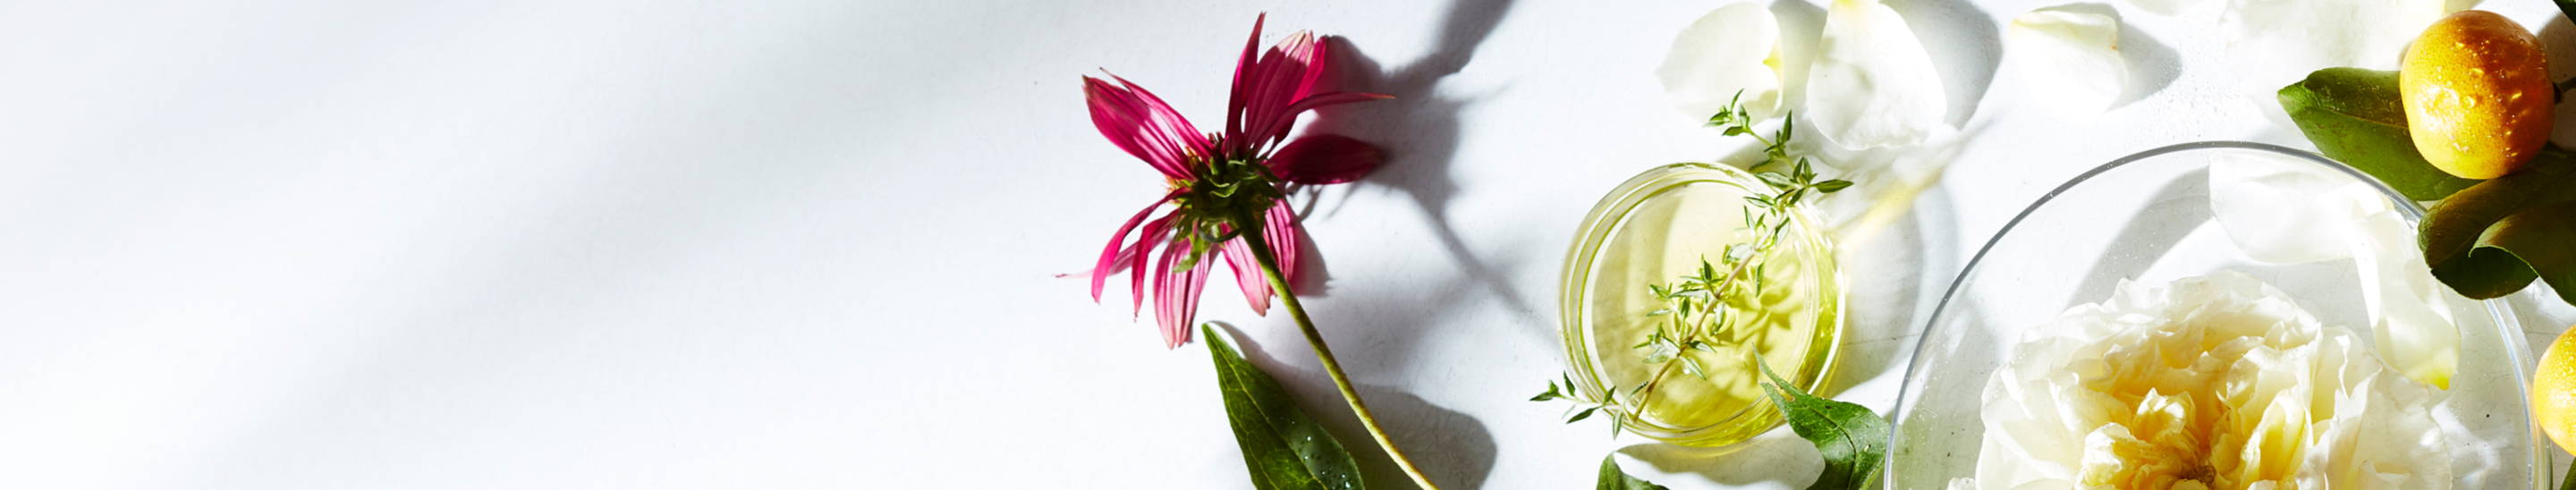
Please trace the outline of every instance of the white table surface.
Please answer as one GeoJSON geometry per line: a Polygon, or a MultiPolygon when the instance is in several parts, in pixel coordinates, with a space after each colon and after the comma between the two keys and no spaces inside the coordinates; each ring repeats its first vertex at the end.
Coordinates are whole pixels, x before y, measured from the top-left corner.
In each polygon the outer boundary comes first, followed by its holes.
{"type": "MultiPolygon", "coordinates": [[[[1610,439],[1599,424],[1559,424],[1560,406],[1524,401],[1562,368],[1553,285],[1574,224],[1603,191],[1652,164],[1713,158],[1737,147],[1663,105],[1651,71],[1678,29],[1720,2],[1270,2],[1090,1],[468,2],[464,3],[244,2],[0,2],[0,488],[1248,488],[1202,344],[1165,350],[1149,319],[1131,321],[1120,292],[1095,305],[1079,279],[1112,228],[1159,192],[1154,173],[1104,142],[1087,120],[1076,77],[1105,67],[1157,91],[1207,128],[1220,119],[1231,63],[1256,12],[1270,11],[1274,33],[1302,27],[1345,37],[1366,61],[1355,86],[1402,97],[1341,111],[1343,132],[1386,146],[1394,160],[1364,181],[1323,191],[1306,223],[1330,276],[1307,302],[1349,369],[1400,441],[1449,488],[1580,488],[1611,450],[1653,463],[1637,470],[1676,488],[1803,488],[1819,466],[1806,444],[1778,430],[1723,456],[1610,439]]],[[[2306,145],[2215,66],[2214,9],[2165,17],[2122,6],[2142,98],[2096,117],[2052,118],[2020,98],[2028,76],[2001,62],[2000,23],[2044,2],[1904,1],[1898,7],[1930,46],[1960,118],[1977,131],[1937,186],[1883,233],[1849,244],[1855,296],[1840,398],[1887,407],[1914,330],[1970,252],[2031,198],[2092,164],[2160,144],[2222,137],[2306,145]]],[[[1401,487],[1345,412],[1291,324],[1250,315],[1224,281],[1212,281],[1199,318],[1236,324],[1253,356],[1344,438],[1384,488],[1401,487]]],[[[2575,319],[2576,310],[2525,302],[2526,329],[2541,342],[2575,319]]],[[[2532,26],[2553,17],[2545,1],[2490,5],[2532,26]]],[[[1789,3],[1790,22],[1818,22],[1822,10],[1789,3]]]]}

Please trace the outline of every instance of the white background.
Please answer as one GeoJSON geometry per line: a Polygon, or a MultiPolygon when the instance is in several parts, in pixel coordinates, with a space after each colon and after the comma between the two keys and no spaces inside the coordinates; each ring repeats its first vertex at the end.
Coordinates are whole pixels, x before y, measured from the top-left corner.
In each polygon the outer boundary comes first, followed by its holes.
{"type": "MultiPolygon", "coordinates": [[[[1131,320],[1122,292],[1094,305],[1079,278],[1116,224],[1160,193],[1156,174],[1104,142],[1087,120],[1077,77],[1104,67],[1157,91],[1207,128],[1221,120],[1227,78],[1255,14],[1270,11],[1274,35],[1299,27],[1344,36],[1359,58],[1352,85],[1401,97],[1327,113],[1340,132],[1384,145],[1394,160],[1367,180],[1322,191],[1305,221],[1327,272],[1307,304],[1396,437],[1448,488],[1580,488],[1611,450],[1654,463],[1637,471],[1676,487],[1803,488],[1818,468],[1812,449],[1780,430],[1722,456],[1609,439],[1600,424],[1559,424],[1560,406],[1524,402],[1562,368],[1553,283],[1574,225],[1602,192],[1649,165],[1719,157],[1737,146],[1665,106],[1651,73],[1677,30],[1720,2],[1427,1],[1423,2],[987,1],[306,3],[302,2],[0,2],[0,488],[1246,488],[1203,344],[1165,350],[1149,319],[1131,320]]],[[[1854,309],[1839,397],[1886,408],[1911,334],[1967,255],[2025,203],[2076,172],[2122,154],[2174,142],[2231,137],[2307,146],[2220,64],[2214,7],[2163,17],[2118,4],[2135,75],[2129,102],[2104,114],[2062,118],[2037,109],[1998,38],[2002,22],[2044,2],[1900,2],[1941,69],[1956,119],[1976,131],[1939,185],[1881,234],[1849,244],[1854,309]]],[[[1285,319],[1252,317],[1223,280],[1212,281],[1199,318],[1235,324],[1256,361],[1283,380],[1380,478],[1390,475],[1285,319]]],[[[2525,304],[2526,329],[2543,342],[2576,318],[2568,307],[2525,304]]],[[[2491,4],[2532,27],[2555,16],[2543,0],[2491,4]]],[[[1815,24],[1822,10],[1787,0],[1783,22],[1815,24]]]]}

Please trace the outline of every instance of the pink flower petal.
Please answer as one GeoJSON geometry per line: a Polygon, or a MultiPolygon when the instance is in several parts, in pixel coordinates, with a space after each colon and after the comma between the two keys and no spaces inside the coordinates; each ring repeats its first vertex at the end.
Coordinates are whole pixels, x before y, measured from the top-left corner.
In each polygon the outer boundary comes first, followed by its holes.
{"type": "Polygon", "coordinates": [[[1350,92],[1333,92],[1306,97],[1288,105],[1282,113],[1270,119],[1268,125],[1260,128],[1251,134],[1268,135],[1271,143],[1284,139],[1299,115],[1307,111],[1335,105],[1375,100],[1391,99],[1393,96],[1382,94],[1350,92]]]}
{"type": "Polygon", "coordinates": [[[1167,348],[1176,348],[1190,340],[1189,325],[1193,319],[1199,294],[1203,290],[1206,276],[1213,261],[1202,260],[1188,268],[1176,271],[1172,269],[1190,250],[1186,245],[1174,244],[1166,249],[1158,262],[1156,284],[1157,319],[1167,342],[1167,348]]]}
{"type": "Polygon", "coordinates": [[[1142,160],[1169,177],[1183,179],[1190,178],[1188,162],[1196,156],[1208,154],[1213,146],[1193,126],[1166,103],[1133,83],[1118,78],[1119,86],[1085,75],[1085,90],[1091,116],[1097,129],[1115,145],[1142,160]]]}
{"type": "Polygon", "coordinates": [[[1257,17],[1251,34],[1239,58],[1230,90],[1227,120],[1224,136],[1231,146],[1244,140],[1242,114],[1246,107],[1250,84],[1253,78],[1257,61],[1256,54],[1263,25],[1266,21],[1266,12],[1257,17]]]}
{"type": "Polygon", "coordinates": [[[1117,268],[1130,271],[1131,283],[1131,316],[1140,313],[1143,300],[1146,295],[1144,278],[1147,274],[1145,262],[1157,246],[1164,244],[1170,239],[1166,237],[1172,217],[1167,215],[1145,225],[1144,230],[1137,242],[1121,255],[1121,262],[1117,268]]]}
{"type": "Polygon", "coordinates": [[[1212,155],[1215,149],[1205,133],[1201,132],[1167,103],[1144,88],[1113,74],[1111,76],[1133,92],[1142,102],[1142,107],[1150,113],[1158,126],[1166,130],[1158,136],[1171,139],[1171,144],[1185,150],[1183,157],[1212,155]]]}
{"type": "MultiPolygon", "coordinates": [[[[1097,304],[1100,299],[1107,277],[1123,267],[1126,262],[1133,259],[1124,258],[1120,252],[1127,236],[1155,210],[1175,196],[1177,192],[1167,195],[1142,209],[1123,224],[1113,236],[1104,249],[1091,274],[1091,294],[1097,304]]],[[[1152,234],[1148,233],[1149,240],[1152,234]]]]}
{"type": "Polygon", "coordinates": [[[1245,156],[1280,139],[1276,131],[1284,130],[1286,125],[1278,122],[1284,115],[1293,120],[1293,113],[1284,112],[1294,102],[1309,97],[1326,70],[1324,64],[1325,49],[1311,32],[1299,31],[1283,39],[1256,59],[1247,57],[1248,65],[1239,65],[1233,98],[1242,101],[1229,107],[1229,130],[1225,148],[1232,156],[1245,156]]]}
{"type": "Polygon", "coordinates": [[[1303,184],[1338,184],[1358,179],[1381,165],[1384,158],[1383,152],[1372,144],[1344,136],[1325,134],[1301,137],[1282,148],[1266,161],[1275,176],[1288,181],[1303,184]]]}
{"type": "Polygon", "coordinates": [[[1276,202],[1265,217],[1263,235],[1277,256],[1274,258],[1281,271],[1283,281],[1293,290],[1281,293],[1292,294],[1298,277],[1298,266],[1301,253],[1301,244],[1297,219],[1287,200],[1283,198],[1276,202]]]}
{"type": "Polygon", "coordinates": [[[1249,307],[1259,315],[1266,316],[1272,292],[1247,243],[1242,237],[1227,242],[1221,252],[1236,278],[1239,290],[1243,292],[1249,307]]]}

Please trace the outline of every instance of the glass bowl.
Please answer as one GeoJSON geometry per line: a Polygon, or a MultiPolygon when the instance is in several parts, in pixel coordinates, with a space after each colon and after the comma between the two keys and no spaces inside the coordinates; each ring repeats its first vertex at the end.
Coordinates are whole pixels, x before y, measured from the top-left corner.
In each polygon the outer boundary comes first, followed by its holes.
{"type": "Polygon", "coordinates": [[[1774,253],[1763,269],[1759,303],[1734,303],[1739,316],[1716,334],[1712,350],[1683,352],[1702,367],[1704,378],[1685,374],[1680,361],[1646,365],[1639,344],[1649,330],[1667,318],[1650,314],[1664,305],[1646,289],[1697,270],[1704,260],[1721,256],[1726,246],[1752,237],[1744,228],[1746,197],[1770,188],[1747,172],[1728,166],[1685,163],[1649,169],[1606,194],[1585,218],[1568,253],[1560,289],[1561,326],[1574,388],[1583,398],[1599,400],[1607,387],[1620,387],[1622,402],[1635,403],[1628,395],[1638,383],[1658,383],[1639,410],[1611,406],[1609,416],[1626,431],[1660,441],[1688,446],[1715,447],[1743,441],[1781,424],[1781,417],[1760,392],[1758,372],[1751,361],[1755,355],[1793,384],[1809,391],[1827,381],[1837,351],[1842,323],[1843,294],[1829,239],[1804,212],[1791,212],[1774,253]]]}
{"type": "MultiPolygon", "coordinates": [[[[2247,273],[2281,290],[2325,324],[2345,326],[2378,349],[2362,298],[2355,260],[2344,259],[2298,265],[2272,265],[2249,258],[2216,222],[2210,197],[2212,162],[2261,160],[2322,176],[2367,183],[2406,220],[2405,250],[2412,250],[2414,224],[2423,209],[2363,174],[2308,152],[2257,143],[2215,141],[2171,145],[2123,157],[2089,170],[2038,199],[1989,240],[1954,281],[1923,330],[1891,418],[1894,428],[1883,475],[1889,489],[1943,489],[1955,478],[1974,477],[1985,430],[1979,415],[1984,386],[2025,329],[2044,327],[2071,306],[2104,301],[2122,279],[2156,283],[2227,270],[2247,273]]],[[[2553,480],[2545,459],[2549,445],[2528,419],[2526,393],[2533,363],[2518,324],[2500,301],[2474,301],[2451,296],[2447,302],[2461,339],[2456,370],[2444,400],[2432,410],[2451,450],[2456,488],[2543,488],[2553,480]]]]}

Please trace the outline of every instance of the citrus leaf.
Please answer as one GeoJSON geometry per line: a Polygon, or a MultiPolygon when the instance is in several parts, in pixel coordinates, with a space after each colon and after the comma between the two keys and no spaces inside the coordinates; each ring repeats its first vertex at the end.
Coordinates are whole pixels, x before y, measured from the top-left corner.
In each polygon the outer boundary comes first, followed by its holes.
{"type": "Polygon", "coordinates": [[[1624,473],[1615,463],[1612,456],[1605,455],[1598,473],[1596,488],[1600,490],[1668,490],[1666,487],[1632,477],[1624,473]]]}
{"type": "Polygon", "coordinates": [[[1203,324],[1202,329],[1215,363],[1229,421],[1255,487],[1263,490],[1350,489],[1363,488],[1354,459],[1331,434],[1301,412],[1275,380],[1244,360],[1227,340],[1203,324]]]}
{"type": "Polygon", "coordinates": [[[2558,292],[2562,300],[2576,305],[2576,244],[2576,220],[2576,202],[2560,202],[2526,210],[2504,218],[2483,233],[2470,256],[2502,256],[2523,266],[2519,273],[2544,281],[2558,292]]]}
{"type": "Polygon", "coordinates": [[[2545,280],[2560,292],[2561,299],[2576,304],[2576,248],[2568,245],[2576,234],[2576,188],[2576,154],[2553,148],[2543,151],[2522,170],[2463,190],[2435,206],[2419,226],[2426,261],[2437,278],[2465,296],[2478,299],[2494,298],[2519,291],[2536,279],[2545,280]]]}
{"type": "Polygon", "coordinates": [[[2375,177],[2408,198],[2419,201],[2438,200],[2474,185],[2478,182],[2453,176],[2431,165],[2418,152],[2408,134],[2395,72],[2354,68],[2328,68],[2314,72],[2308,77],[2277,92],[2280,103],[2303,133],[2326,156],[2375,177]]]}
{"type": "Polygon", "coordinates": [[[1890,427],[1886,420],[1863,406],[1816,397],[1793,386],[1768,369],[1766,364],[1756,363],[1770,382],[1763,391],[1784,413],[1792,431],[1817,447],[1825,462],[1824,469],[1808,490],[1838,490],[1861,489],[1872,480],[1887,449],[1890,427]]]}

